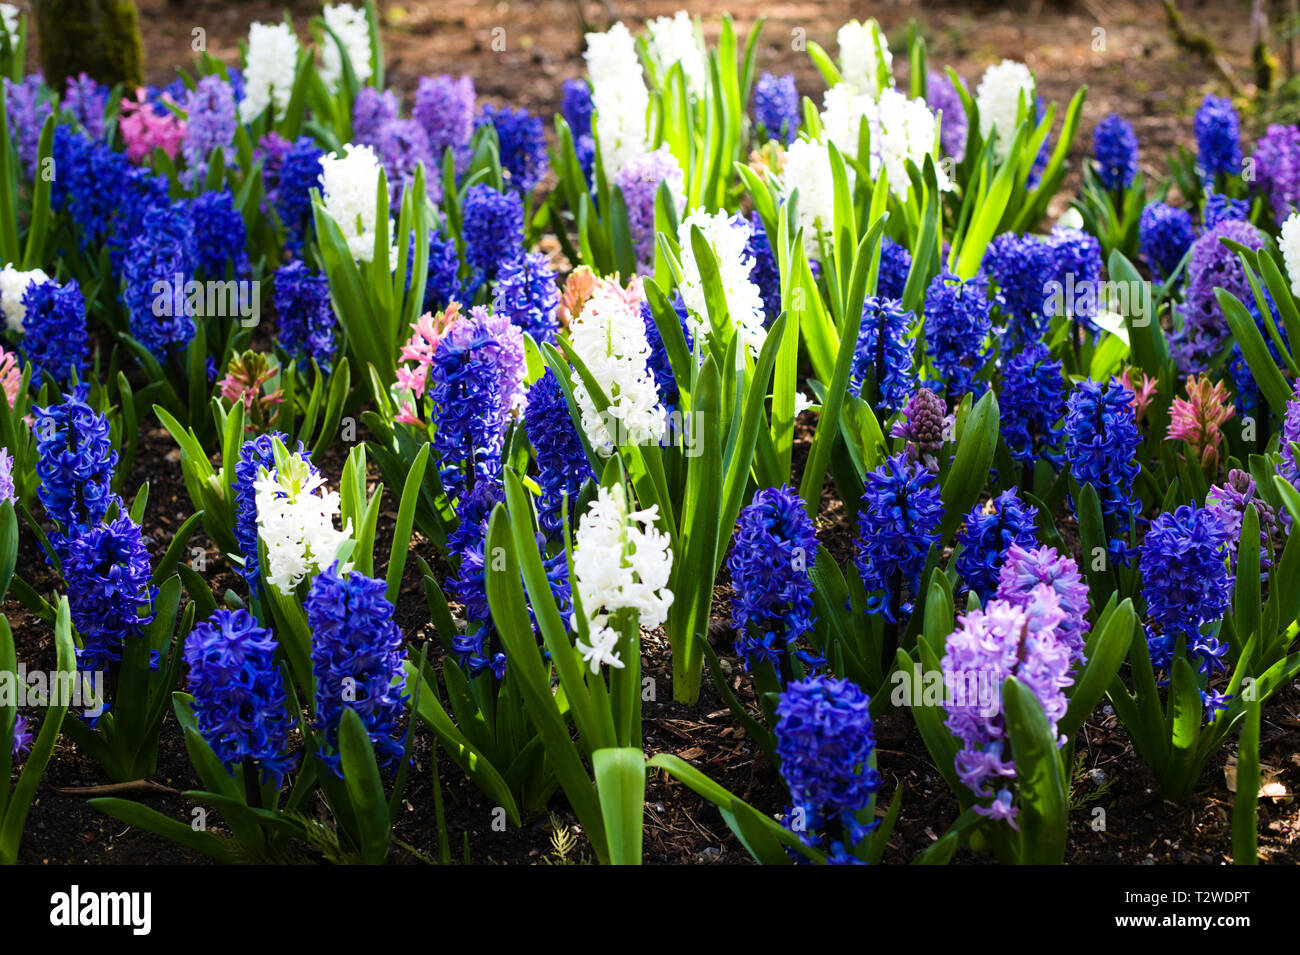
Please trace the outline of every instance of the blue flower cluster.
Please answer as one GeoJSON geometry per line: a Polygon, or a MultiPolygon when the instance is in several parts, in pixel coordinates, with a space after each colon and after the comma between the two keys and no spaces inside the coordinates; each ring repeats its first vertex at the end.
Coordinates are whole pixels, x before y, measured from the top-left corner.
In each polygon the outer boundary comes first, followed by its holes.
{"type": "Polygon", "coordinates": [[[534,252],[525,254],[503,265],[497,276],[493,308],[496,313],[508,316],[513,324],[528,333],[537,343],[552,342],[559,327],[556,315],[560,299],[560,292],[556,282],[556,275],[544,253],[534,252]]]}
{"type": "Polygon", "coordinates": [[[578,493],[585,481],[596,479],[571,417],[558,380],[550,368],[529,389],[524,421],[527,435],[536,455],[541,493],[538,509],[538,523],[548,538],[558,539],[562,526],[562,505],[567,494],[570,516],[576,513],[578,493]]]}
{"type": "Polygon", "coordinates": [[[247,232],[243,217],[235,206],[234,197],[228,189],[201,194],[191,201],[189,211],[193,226],[197,268],[209,278],[221,280],[227,278],[227,266],[230,266],[234,277],[242,276],[248,271],[247,232]]]}
{"type": "Polygon", "coordinates": [[[295,141],[285,155],[280,166],[275,207],[276,213],[286,233],[285,247],[291,254],[296,254],[312,228],[312,209],[310,192],[314,188],[320,188],[321,160],[324,153],[309,136],[302,136],[295,141]]]}
{"type": "MultiPolygon", "coordinates": [[[[486,584],[485,540],[491,514],[496,505],[505,501],[501,482],[494,480],[479,480],[471,491],[457,505],[458,526],[448,541],[448,550],[460,560],[457,572],[449,580],[449,591],[464,607],[468,625],[464,633],[452,635],[451,650],[459,665],[472,677],[489,669],[497,680],[503,679],[506,667],[506,656],[494,639],[497,633],[488,602],[486,584]]],[[[538,534],[536,538],[552,596],[564,617],[571,609],[567,556],[563,549],[549,559],[545,555],[546,535],[538,534]]],[[[538,630],[530,600],[528,610],[534,633],[538,630]]]]}
{"type": "Polygon", "coordinates": [[[983,267],[997,289],[995,301],[1008,322],[1006,339],[1010,348],[1025,342],[1035,342],[1043,336],[1050,320],[1046,291],[1047,283],[1060,278],[1060,257],[1054,242],[1032,234],[1002,233],[991,241],[986,252],[983,267]]]}
{"type": "Polygon", "coordinates": [[[781,694],[776,711],[779,720],[775,728],[780,773],[790,793],[793,806],[786,825],[799,834],[805,843],[818,845],[831,836],[824,828],[838,826],[840,838],[834,839],[829,849],[835,861],[849,862],[849,852],[878,825],[873,821],[863,823],[857,816],[868,808],[882,784],[879,775],[871,765],[875,744],[874,725],[869,713],[870,698],[851,681],[824,676],[815,676],[789,684],[781,694]]]}
{"type": "Polygon", "coordinates": [[[55,553],[64,558],[71,541],[102,521],[110,507],[120,501],[109,486],[119,457],[111,445],[108,419],[86,403],[86,388],[82,386],[65,396],[62,404],[33,408],[37,455],[36,472],[39,482],[37,495],[49,519],[57,526],[48,536],[55,553]]]}
{"type": "Polygon", "coordinates": [[[1053,228],[1049,238],[1056,258],[1055,281],[1061,285],[1060,303],[1063,311],[1057,313],[1052,307],[1056,295],[1049,296],[1049,317],[1055,314],[1064,314],[1072,320],[1076,331],[1083,330],[1095,333],[1099,330],[1094,320],[1101,304],[1098,297],[1102,275],[1102,255],[1099,239],[1082,230],[1058,226],[1053,228]]]}
{"type": "Polygon", "coordinates": [[[1108,532],[1114,535],[1109,543],[1113,558],[1127,563],[1127,550],[1123,538],[1142,506],[1133,494],[1133,483],[1140,469],[1136,459],[1136,453],[1141,437],[1136,426],[1132,402],[1135,395],[1115,378],[1107,385],[1091,380],[1080,381],[1068,398],[1065,428],[1065,450],[1073,477],[1081,487],[1091,483],[1099,496],[1103,514],[1108,520],[1108,532]]]}
{"type": "Polygon", "coordinates": [[[1143,257],[1159,279],[1166,279],[1171,275],[1195,240],[1195,230],[1190,213],[1186,210],[1157,201],[1146,204],[1139,218],[1139,247],[1143,257]]]}
{"type": "MultiPolygon", "coordinates": [[[[505,427],[505,414],[501,389],[501,372],[492,355],[497,339],[482,329],[478,334],[459,337],[450,335],[442,339],[435,353],[430,375],[430,392],[436,424],[432,440],[434,451],[439,457],[442,484],[450,500],[457,500],[478,478],[492,478],[499,474],[505,427]]],[[[461,323],[474,321],[473,313],[461,323]]]]}
{"type": "Polygon", "coordinates": [[[1138,172],[1139,152],[1138,141],[1131,124],[1116,113],[1110,113],[1094,129],[1093,150],[1097,175],[1104,188],[1113,191],[1126,190],[1133,182],[1138,172]]]}
{"type": "Polygon", "coordinates": [[[330,298],[328,277],[312,272],[302,261],[294,261],[275,271],[273,302],[279,319],[279,344],[303,366],[314,359],[324,372],[331,369],[334,354],[336,319],[330,298]]]}
{"type": "Polygon", "coordinates": [[[818,546],[815,530],[802,501],[790,487],[761,489],[740,513],[735,532],[733,548],[727,562],[734,592],[732,599],[732,625],[737,631],[736,652],[743,658],[746,671],[766,659],[780,675],[789,671],[783,669],[783,652],[793,652],[809,667],[819,666],[825,661],[807,652],[794,650],[796,640],[813,629],[813,586],[808,572],[816,558],[818,546]]]}
{"type": "Polygon", "coordinates": [[[984,604],[998,587],[1002,564],[1012,545],[1030,548],[1036,545],[1038,508],[1022,501],[1013,486],[991,500],[987,508],[977,504],[968,515],[957,539],[959,550],[955,566],[959,575],[984,604]]]}
{"type": "MultiPolygon", "coordinates": [[[[454,238],[445,237],[441,231],[431,231],[428,236],[429,254],[423,311],[435,314],[442,311],[454,300],[463,305],[470,304],[483,280],[483,272],[475,272],[468,281],[460,278],[461,260],[454,238]]],[[[415,247],[413,235],[409,255],[413,258],[415,247]]]]}
{"type": "Polygon", "coordinates": [[[756,83],[754,93],[754,121],[765,130],[769,138],[789,144],[797,137],[801,121],[800,99],[793,74],[786,74],[779,77],[764,70],[756,83]]]}
{"type": "Polygon", "coordinates": [[[1205,180],[1210,181],[1220,173],[1230,176],[1239,174],[1242,160],[1239,123],[1237,112],[1228,98],[1208,94],[1195,114],[1194,125],[1198,148],[1198,167],[1205,180]]]}
{"type": "Polygon", "coordinates": [[[881,613],[891,622],[911,612],[911,602],[904,600],[902,589],[905,585],[914,597],[930,548],[939,540],[938,527],[944,512],[940,491],[929,471],[902,453],[889,458],[879,467],[865,475],[865,488],[859,511],[855,563],[869,597],[867,611],[881,613]]]}
{"type": "Polygon", "coordinates": [[[965,281],[945,269],[932,280],[925,293],[924,330],[928,360],[941,377],[945,396],[951,404],[967,393],[982,394],[987,385],[976,377],[989,358],[988,339],[991,328],[990,305],[987,295],[987,282],[982,273],[965,281]]]}
{"type": "Polygon", "coordinates": [[[152,210],[168,206],[170,184],[166,177],[132,164],[124,154],[61,125],[56,127],[53,146],[53,160],[59,173],[51,184],[51,204],[55,209],[66,210],[72,220],[80,249],[97,256],[101,247],[108,246],[113,270],[118,272],[128,243],[141,232],[146,215],[152,210]]]}
{"type": "Polygon", "coordinates": [[[78,669],[84,672],[107,670],[111,664],[120,660],[125,640],[142,637],[144,629],[153,619],[152,608],[157,589],[152,585],[148,551],[144,544],[140,527],[125,514],[109,523],[102,523],[84,532],[70,543],[62,568],[66,583],[72,622],[84,644],[77,651],[78,669]]]}
{"type": "Polygon", "coordinates": [[[245,609],[216,609],[209,619],[196,625],[185,641],[184,660],[188,669],[187,686],[194,699],[193,712],[199,733],[228,771],[249,762],[259,770],[261,780],[278,786],[297,761],[288,754],[288,738],[296,720],[288,708],[280,669],[276,662],[277,643],[271,631],[260,626],[245,609]]]}
{"type": "Polygon", "coordinates": [[[513,191],[503,194],[486,185],[480,184],[470,187],[464,200],[462,235],[465,245],[465,260],[471,269],[493,278],[501,264],[518,259],[523,250],[523,205],[520,196],[513,191]]]}
{"type": "Polygon", "coordinates": [[[775,254],[758,212],[753,212],[749,218],[750,233],[745,252],[753,261],[749,275],[750,280],[758,287],[764,304],[765,324],[770,324],[781,312],[781,279],[775,254]]]}
{"type": "Polygon", "coordinates": [[[196,329],[193,313],[186,295],[185,284],[192,280],[198,257],[193,220],[185,203],[178,201],[169,205],[158,206],[145,213],[140,232],[130,242],[125,255],[123,301],[128,311],[132,336],[160,362],[165,362],[170,351],[185,347],[194,337],[196,329]]]}
{"type": "Polygon", "coordinates": [[[1206,196],[1203,214],[1203,228],[1208,231],[1225,220],[1237,220],[1249,222],[1250,217],[1250,202],[1246,199],[1234,199],[1217,192],[1212,191],[1206,196]]]}
{"type": "Polygon", "coordinates": [[[314,580],[304,606],[312,635],[312,667],[315,680],[315,729],[324,733],[325,748],[320,757],[336,776],[341,777],[338,732],[344,709],[356,710],[366,728],[380,765],[392,770],[403,754],[402,716],[406,705],[403,636],[393,620],[394,606],[385,598],[386,583],[355,572],[344,577],[336,564],[321,572],[314,580]]]}
{"type": "Polygon", "coordinates": [[[881,253],[876,295],[881,298],[902,299],[912,264],[911,254],[906,247],[887,236],[881,238],[881,253]]]}
{"type": "Polygon", "coordinates": [[[570,129],[574,144],[575,153],[587,183],[591,184],[593,179],[595,152],[595,144],[591,125],[593,106],[590,87],[583,79],[570,79],[564,81],[563,87],[562,114],[570,129]]]}
{"type": "MultiPolygon", "coordinates": [[[[642,301],[641,312],[650,354],[647,363],[648,369],[654,378],[660,399],[666,410],[670,412],[676,409],[680,394],[658,326],[655,321],[648,302],[642,301]]],[[[694,348],[693,335],[686,306],[679,290],[676,290],[671,301],[678,318],[688,351],[694,348]]]]}
{"type": "Polygon", "coordinates": [[[1003,386],[999,394],[1002,434],[1013,460],[1030,468],[1039,457],[1057,465],[1061,462],[1060,446],[1063,429],[1062,419],[1066,411],[1066,388],[1061,362],[1052,359],[1049,348],[1040,341],[1026,347],[1009,359],[1002,371],[1003,386]]]}
{"type": "Polygon", "coordinates": [[[481,109],[476,127],[491,125],[497,133],[502,171],[507,183],[516,191],[523,194],[530,193],[547,173],[547,147],[542,119],[521,108],[501,107],[485,104],[481,109]]]}
{"type": "MultiPolygon", "coordinates": [[[[1184,639],[1186,650],[1195,657],[1202,676],[1224,668],[1228,645],[1201,633],[1202,625],[1220,620],[1230,605],[1234,580],[1228,566],[1230,532],[1210,509],[1183,504],[1172,512],[1161,514],[1151,522],[1141,546],[1140,565],[1145,599],[1155,632],[1148,632],[1148,646],[1154,666],[1170,669],[1179,638],[1184,639]]],[[[1202,694],[1207,706],[1206,719],[1213,718],[1214,712],[1226,706],[1226,699],[1216,693],[1202,694]]]]}
{"type": "Polygon", "coordinates": [[[916,375],[913,368],[913,339],[911,333],[911,313],[904,310],[900,301],[869,296],[864,302],[851,373],[851,389],[865,399],[863,389],[870,381],[875,393],[875,407],[892,413],[902,409],[916,386],[916,375]]]}
{"type": "Polygon", "coordinates": [[[47,374],[61,385],[69,384],[75,375],[80,381],[86,373],[90,342],[87,328],[85,303],[77,281],[71,278],[63,287],[52,281],[33,283],[26,290],[23,297],[24,313],[22,347],[32,368],[32,385],[39,388],[43,374],[47,374]]]}

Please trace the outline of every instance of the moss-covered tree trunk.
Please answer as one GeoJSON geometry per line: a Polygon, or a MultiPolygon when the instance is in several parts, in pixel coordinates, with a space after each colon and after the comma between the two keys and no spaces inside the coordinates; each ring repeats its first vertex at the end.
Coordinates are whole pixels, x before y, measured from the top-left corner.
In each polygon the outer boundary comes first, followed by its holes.
{"type": "Polygon", "coordinates": [[[34,18],[38,41],[41,66],[47,82],[55,89],[62,89],[66,78],[84,72],[99,81],[111,85],[122,82],[129,90],[143,84],[142,50],[136,5],[132,0],[34,0],[34,18]]]}

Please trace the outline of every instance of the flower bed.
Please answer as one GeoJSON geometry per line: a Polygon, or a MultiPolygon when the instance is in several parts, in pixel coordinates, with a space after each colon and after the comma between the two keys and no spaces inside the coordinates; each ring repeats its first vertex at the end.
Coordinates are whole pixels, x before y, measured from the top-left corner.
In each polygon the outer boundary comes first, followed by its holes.
{"type": "MultiPolygon", "coordinates": [[[[305,45],[287,24],[254,24],[238,69],[206,56],[169,86],[120,96],[83,75],[57,90],[22,74],[23,18],[7,17],[0,50],[7,149],[0,170],[0,308],[6,320],[0,410],[0,675],[24,692],[0,699],[0,738],[13,739],[0,807],[0,862],[30,861],[23,830],[48,818],[39,787],[77,799],[77,825],[130,825],[163,857],[235,862],[592,861],[1047,864],[1091,859],[1110,804],[1132,806],[1138,786],[1165,800],[1151,827],[1242,863],[1259,858],[1261,762],[1291,754],[1263,715],[1294,704],[1300,665],[1300,544],[1293,545],[1300,374],[1288,339],[1298,333],[1300,133],[1277,125],[1249,148],[1231,100],[1207,95],[1193,122],[1197,153],[1170,156],[1167,180],[1144,175],[1132,125],[1114,113],[1097,125],[1074,195],[1062,194],[1085,95],[1047,103],[1030,68],[1006,59],[970,82],[931,63],[915,30],[891,45],[875,21],[845,23],[831,52],[807,42],[824,96],[755,67],[761,24],[745,37],[724,17],[713,45],[687,13],[586,35],[585,76],[566,81],[559,115],[479,103],[468,76],[423,76],[406,104],[387,86],[375,9],[329,5],[305,45]],[[1235,748],[1235,793],[1213,850],[1183,809],[1235,748]]],[[[1114,836],[1113,861],[1139,861],[1129,835],[1114,836]]]]}

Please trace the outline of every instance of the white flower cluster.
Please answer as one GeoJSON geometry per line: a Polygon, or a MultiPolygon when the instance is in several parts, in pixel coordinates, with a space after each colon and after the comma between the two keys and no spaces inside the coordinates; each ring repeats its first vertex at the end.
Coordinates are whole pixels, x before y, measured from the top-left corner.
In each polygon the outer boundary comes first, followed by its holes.
{"type": "Polygon", "coordinates": [[[1291,280],[1293,294],[1300,295],[1300,213],[1293,212],[1282,225],[1278,242],[1279,249],[1282,253],[1287,272],[1291,280]]]}
{"type": "Polygon", "coordinates": [[[256,22],[250,25],[244,79],[245,85],[244,96],[239,105],[240,119],[246,123],[255,120],[268,106],[272,107],[272,118],[277,119],[287,110],[294,84],[298,52],[298,41],[288,23],[269,24],[256,22]]]}
{"type": "Polygon", "coordinates": [[[586,35],[587,48],[584,55],[592,87],[592,102],[595,128],[605,175],[611,179],[621,170],[628,159],[647,151],[647,113],[649,106],[649,96],[635,42],[625,25],[619,21],[607,33],[590,33],[586,35]]]}
{"type": "Polygon", "coordinates": [[[878,61],[882,61],[887,69],[892,69],[892,54],[888,47],[886,37],[874,19],[864,23],[854,20],[843,25],[836,34],[840,53],[841,76],[844,82],[860,92],[875,96],[880,92],[877,69],[878,61]]]}
{"type": "Polygon", "coordinates": [[[299,454],[289,455],[285,467],[264,474],[254,483],[256,511],[259,537],[266,545],[267,561],[263,571],[268,582],[284,594],[290,594],[302,580],[329,567],[339,555],[340,549],[350,538],[351,526],[337,531],[334,520],[340,513],[340,498],[337,492],[322,489],[325,479],[299,454]]]}
{"type": "MultiPolygon", "coordinates": [[[[322,157],[320,178],[322,200],[326,210],[339,226],[352,254],[358,261],[373,261],[375,237],[381,212],[377,203],[378,180],[382,167],[373,149],[368,145],[346,144],[343,155],[335,154],[322,157]]],[[[393,241],[394,225],[385,208],[382,213],[390,247],[390,261],[394,260],[393,241]]]]}
{"type": "MultiPolygon", "coordinates": [[[[937,156],[937,126],[934,115],[922,99],[911,99],[896,89],[886,89],[876,98],[856,92],[847,84],[841,82],[824,93],[822,119],[826,137],[846,156],[857,158],[861,122],[865,118],[869,129],[871,153],[869,167],[874,178],[884,166],[892,192],[904,200],[911,186],[905,163],[910,158],[920,170],[928,153],[937,156]]],[[[936,161],[936,170],[940,189],[947,190],[951,185],[942,165],[936,161]]],[[[852,187],[852,171],[848,170],[852,187]]]]}
{"type": "Polygon", "coordinates": [[[873,95],[859,92],[850,84],[841,82],[827,90],[823,97],[823,109],[821,115],[824,137],[834,144],[842,155],[857,157],[861,121],[874,113],[876,101],[873,95]]]}
{"type": "Polygon", "coordinates": [[[5,3],[0,3],[0,21],[3,21],[4,27],[9,36],[16,40],[19,22],[20,11],[13,5],[5,3]]]}
{"type": "Polygon", "coordinates": [[[937,180],[940,190],[947,191],[951,186],[943,164],[938,162],[937,124],[934,115],[922,99],[911,99],[897,90],[892,89],[882,92],[873,115],[869,119],[872,151],[870,169],[874,177],[883,164],[892,192],[904,199],[911,186],[905,163],[910,159],[921,171],[927,154],[935,155],[937,180]]]}
{"type": "MultiPolygon", "coordinates": [[[[358,84],[363,86],[371,75],[371,37],[366,11],[347,4],[334,5],[326,3],[323,10],[323,22],[338,38],[346,52],[358,84]]],[[[322,59],[320,74],[327,87],[336,91],[341,85],[344,74],[339,46],[328,32],[322,35],[322,59]]]]}
{"type": "Polygon", "coordinates": [[[987,68],[976,90],[976,104],[979,112],[981,136],[987,141],[995,128],[999,134],[993,150],[995,160],[1000,164],[1008,158],[1014,137],[1019,107],[1022,96],[1031,119],[1035,114],[1035,82],[1032,74],[1026,65],[1005,58],[1001,63],[987,68]]]}
{"type": "Polygon", "coordinates": [[[709,212],[699,207],[680,223],[678,237],[683,275],[680,291],[689,313],[693,335],[697,340],[708,332],[710,325],[704,286],[691,240],[691,227],[698,227],[717,260],[723,292],[730,318],[742,342],[755,354],[761,348],[767,334],[763,326],[765,314],[761,291],[749,276],[754,263],[746,248],[751,232],[751,225],[741,217],[730,217],[725,211],[709,212]]]}
{"type": "Polygon", "coordinates": [[[673,17],[657,17],[647,23],[648,37],[648,47],[654,61],[658,66],[661,83],[674,64],[681,63],[687,90],[693,97],[702,97],[707,91],[709,72],[708,61],[696,37],[694,22],[686,11],[680,11],[673,17]]]}
{"type": "MultiPolygon", "coordinates": [[[[834,225],[834,190],[828,144],[824,141],[798,139],[787,150],[781,174],[783,197],[787,199],[794,191],[798,191],[798,223],[803,231],[804,246],[810,258],[820,258],[818,235],[830,236],[834,225]]],[[[853,184],[853,171],[847,169],[849,185],[853,184]]]]}
{"type": "Polygon", "coordinates": [[[6,264],[0,272],[0,311],[3,315],[6,327],[11,331],[22,332],[26,309],[23,300],[24,294],[31,285],[48,281],[48,275],[41,269],[22,271],[16,270],[12,264],[6,264]]]}
{"type": "Polygon", "coordinates": [[[665,414],[653,376],[648,367],[650,352],[640,308],[639,286],[634,282],[633,291],[624,291],[611,281],[601,281],[570,326],[569,333],[571,344],[611,403],[604,414],[598,411],[585,384],[580,379],[574,382],[574,396],[580,410],[582,427],[593,448],[603,456],[610,456],[617,446],[646,444],[660,440],[666,431],[665,414]],[[619,435],[610,434],[611,423],[619,435]]]}
{"type": "MultiPolygon", "coordinates": [[[[657,507],[629,512],[625,489],[620,485],[598,488],[598,495],[578,522],[573,557],[573,576],[588,624],[590,645],[578,639],[575,644],[595,674],[603,663],[620,669],[625,665],[616,649],[620,634],[609,625],[609,618],[621,609],[636,610],[641,628],[654,628],[664,622],[674,597],[668,588],[673,560],[669,538],[653,525],[658,518],[657,507]]],[[[576,613],[569,622],[575,633],[578,629],[576,613]]]]}

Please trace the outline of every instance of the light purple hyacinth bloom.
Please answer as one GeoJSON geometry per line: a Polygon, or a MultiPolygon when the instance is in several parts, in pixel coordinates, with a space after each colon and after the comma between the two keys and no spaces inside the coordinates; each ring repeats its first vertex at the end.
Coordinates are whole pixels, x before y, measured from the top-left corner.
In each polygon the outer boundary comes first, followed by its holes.
{"type": "Polygon", "coordinates": [[[6,94],[7,116],[10,134],[14,139],[19,157],[28,175],[34,176],[38,158],[40,137],[45,120],[53,111],[49,98],[44,95],[44,82],[41,73],[27,75],[21,83],[16,83],[7,78],[3,79],[6,94]]]}
{"type": "Polygon", "coordinates": [[[432,202],[441,202],[441,178],[433,168],[433,159],[425,130],[415,119],[396,119],[388,122],[380,129],[376,145],[379,158],[384,167],[390,196],[390,204],[395,211],[399,208],[404,190],[413,183],[418,165],[423,162],[426,168],[426,191],[432,202]]]}
{"type": "Polygon", "coordinates": [[[188,178],[191,188],[206,177],[211,153],[221,150],[227,167],[234,161],[233,143],[237,127],[236,108],[234,93],[229,83],[214,74],[202,78],[194,89],[189,91],[185,104],[187,119],[186,127],[187,135],[182,148],[188,167],[188,178]]]}
{"type": "Polygon", "coordinates": [[[522,329],[513,325],[508,315],[490,313],[484,306],[476,306],[469,311],[468,321],[457,322],[448,334],[451,343],[464,348],[475,348],[476,356],[495,365],[499,373],[499,390],[503,412],[521,411],[525,408],[527,390],[524,381],[528,370],[522,329]],[[475,345],[486,340],[487,344],[475,345]]]}
{"type": "Polygon", "coordinates": [[[453,150],[457,175],[464,171],[470,160],[469,146],[474,130],[476,92],[470,76],[453,77],[447,74],[435,77],[420,77],[415,95],[412,116],[424,127],[435,162],[440,168],[444,152],[448,147],[453,150]]]}
{"type": "Polygon", "coordinates": [[[975,812],[1015,825],[1016,810],[1011,785],[1017,775],[1001,701],[1002,683],[1012,675],[1025,685],[1040,703],[1058,746],[1066,741],[1055,728],[1069,706],[1064,690],[1072,684],[1070,649],[1061,634],[1068,615],[1055,591],[1048,584],[1039,584],[1023,607],[999,598],[959,618],[959,628],[948,637],[941,668],[950,686],[945,694],[946,726],[963,744],[954,761],[959,778],[981,801],[975,812]]]}
{"type": "Polygon", "coordinates": [[[1264,136],[1257,141],[1254,155],[1256,170],[1256,187],[1267,197],[1276,223],[1280,226],[1294,210],[1300,209],[1300,127],[1274,124],[1269,126],[1264,136]]]}
{"type": "Polygon", "coordinates": [[[1058,555],[1054,547],[1044,546],[1026,549],[1015,543],[1009,549],[1001,569],[995,598],[1026,608],[1040,585],[1047,585],[1056,594],[1065,616],[1058,628],[1058,636],[1068,647],[1072,660],[1082,666],[1085,662],[1084,648],[1088,631],[1089,589],[1080,574],[1077,563],[1067,554],[1058,555]]]}
{"type": "Polygon", "coordinates": [[[655,202],[660,183],[667,181],[670,192],[676,197],[682,195],[684,187],[684,177],[680,167],[666,145],[656,150],[632,157],[615,177],[615,183],[621,190],[627,209],[630,230],[638,262],[638,271],[649,272],[653,266],[655,243],[655,202]]]}
{"type": "Polygon", "coordinates": [[[1293,396],[1286,404],[1282,433],[1279,440],[1281,459],[1277,470],[1279,475],[1294,485],[1300,485],[1300,469],[1290,445],[1294,442],[1300,444],[1300,377],[1295,382],[1293,396]]]}
{"type": "Polygon", "coordinates": [[[944,154],[959,162],[963,160],[968,132],[968,119],[962,102],[954,84],[947,74],[932,71],[927,74],[926,103],[934,113],[942,112],[940,135],[940,145],[944,154]]]}
{"type": "Polygon", "coordinates": [[[7,501],[16,502],[16,491],[12,473],[14,461],[7,449],[0,448],[0,502],[7,501]]]}
{"type": "Polygon", "coordinates": [[[16,760],[30,751],[35,736],[30,730],[28,722],[22,715],[16,715],[13,730],[13,738],[11,746],[11,759],[16,760]]]}
{"type": "Polygon", "coordinates": [[[1223,529],[1226,537],[1225,543],[1231,555],[1231,567],[1235,571],[1243,521],[1247,507],[1253,505],[1257,513],[1260,542],[1260,571],[1267,571],[1271,565],[1269,545],[1278,525],[1278,515],[1276,510],[1259,496],[1254,479],[1249,473],[1238,469],[1231,469],[1224,484],[1211,487],[1207,495],[1206,508],[1223,529]]]}
{"type": "Polygon", "coordinates": [[[363,87],[358,93],[353,105],[353,143],[376,146],[385,125],[397,119],[399,106],[396,94],[389,90],[380,91],[371,87],[363,87]]]}
{"type": "Polygon", "coordinates": [[[83,71],[76,77],[68,77],[62,103],[63,109],[72,115],[92,139],[99,140],[103,138],[106,126],[104,115],[109,96],[109,88],[97,82],[83,71]]]}

